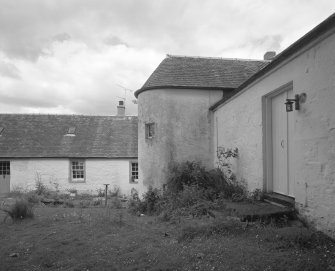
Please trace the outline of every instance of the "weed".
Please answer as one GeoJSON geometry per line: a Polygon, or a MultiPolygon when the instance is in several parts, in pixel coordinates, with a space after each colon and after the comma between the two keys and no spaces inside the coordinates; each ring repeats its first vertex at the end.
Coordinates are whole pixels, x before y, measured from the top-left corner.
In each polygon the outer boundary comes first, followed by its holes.
{"type": "Polygon", "coordinates": [[[105,195],[105,190],[101,188],[97,189],[97,196],[100,197],[104,197],[105,195]]]}
{"type": "Polygon", "coordinates": [[[13,187],[12,187],[8,196],[15,198],[22,197],[22,196],[25,192],[24,188],[22,186],[18,185],[13,185],[13,187]]]}
{"type": "Polygon", "coordinates": [[[35,193],[38,195],[43,195],[47,196],[49,193],[49,191],[46,185],[44,184],[43,183],[41,179],[40,174],[36,173],[35,189],[35,193]]]}
{"type": "Polygon", "coordinates": [[[28,218],[33,218],[34,216],[33,209],[31,205],[27,200],[23,199],[18,199],[20,200],[16,200],[16,202],[7,209],[3,209],[12,219],[14,221],[20,220],[28,218]]]}
{"type": "Polygon", "coordinates": [[[112,197],[118,197],[120,194],[120,188],[116,185],[114,185],[113,188],[114,189],[108,190],[109,195],[112,197]]]}
{"type": "Polygon", "coordinates": [[[41,198],[41,197],[37,195],[34,191],[31,191],[29,192],[25,195],[27,200],[29,203],[36,204],[40,202],[41,198]]]}

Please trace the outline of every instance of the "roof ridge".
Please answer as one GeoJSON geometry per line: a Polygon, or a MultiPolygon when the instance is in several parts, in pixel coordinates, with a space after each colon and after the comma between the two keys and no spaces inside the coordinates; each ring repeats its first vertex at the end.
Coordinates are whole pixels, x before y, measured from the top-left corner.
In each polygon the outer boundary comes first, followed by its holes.
{"type": "Polygon", "coordinates": [[[169,58],[187,58],[204,59],[212,59],[225,60],[229,60],[246,61],[258,61],[268,63],[266,62],[271,62],[271,60],[254,59],[240,58],[236,58],[218,57],[214,57],[196,56],[178,55],[166,54],[166,57],[169,58]]]}
{"type": "Polygon", "coordinates": [[[0,113],[0,115],[9,115],[26,116],[75,116],[92,117],[119,117],[117,118],[124,117],[139,117],[136,115],[127,115],[123,116],[111,115],[97,115],[73,114],[60,114],[54,113],[56,114],[37,113],[0,113]]]}

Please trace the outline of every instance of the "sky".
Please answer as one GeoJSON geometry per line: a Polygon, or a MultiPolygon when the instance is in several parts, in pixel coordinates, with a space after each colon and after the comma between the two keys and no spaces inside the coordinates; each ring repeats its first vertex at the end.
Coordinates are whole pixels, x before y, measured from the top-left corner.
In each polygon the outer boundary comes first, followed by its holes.
{"type": "Polygon", "coordinates": [[[266,51],[280,52],[324,20],[335,11],[335,0],[165,0],[0,0],[0,113],[82,114],[89,115],[115,115],[118,101],[125,99],[126,115],[137,115],[137,106],[134,102],[133,92],[141,87],[167,54],[193,56],[258,59],[262,59],[266,51]]]}

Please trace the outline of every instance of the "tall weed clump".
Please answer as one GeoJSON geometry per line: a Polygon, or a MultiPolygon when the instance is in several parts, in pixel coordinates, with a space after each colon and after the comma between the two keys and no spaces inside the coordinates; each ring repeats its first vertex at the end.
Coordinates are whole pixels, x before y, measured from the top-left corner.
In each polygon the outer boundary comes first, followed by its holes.
{"type": "Polygon", "coordinates": [[[218,158],[219,164],[218,168],[212,170],[208,170],[198,162],[192,161],[171,164],[170,167],[167,184],[163,190],[160,190],[150,187],[140,200],[137,193],[133,196],[128,205],[131,212],[135,213],[158,214],[165,220],[177,215],[190,215],[194,216],[211,215],[211,209],[219,207],[221,200],[228,199],[238,201],[246,199],[248,195],[245,185],[237,181],[231,169],[231,165],[230,160],[238,157],[238,149],[233,150],[229,149],[225,150],[221,150],[220,154],[218,151],[218,158]]]}
{"type": "Polygon", "coordinates": [[[19,199],[12,205],[7,209],[4,210],[12,219],[14,221],[20,220],[28,218],[33,218],[34,216],[34,214],[32,206],[27,200],[23,199],[19,199]]]}

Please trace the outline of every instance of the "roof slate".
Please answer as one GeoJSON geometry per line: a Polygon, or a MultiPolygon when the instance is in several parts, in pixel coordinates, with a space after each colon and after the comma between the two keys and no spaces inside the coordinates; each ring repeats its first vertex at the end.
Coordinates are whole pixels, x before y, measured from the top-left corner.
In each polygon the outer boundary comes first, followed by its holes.
{"type": "Polygon", "coordinates": [[[134,158],[138,156],[138,118],[133,116],[127,116],[123,117],[115,116],[95,116],[73,115],[45,115],[23,114],[0,114],[0,127],[5,127],[0,137],[0,157],[4,158],[35,157],[59,157],[82,158],[134,158]],[[75,127],[75,136],[71,135],[66,135],[70,127],[75,127]]]}
{"type": "Polygon", "coordinates": [[[264,67],[269,63],[269,61],[236,59],[216,58],[195,57],[175,56],[167,55],[141,88],[134,93],[136,97],[143,91],[150,89],[174,87],[179,88],[201,88],[232,89],[236,88],[251,76],[264,67]]]}

